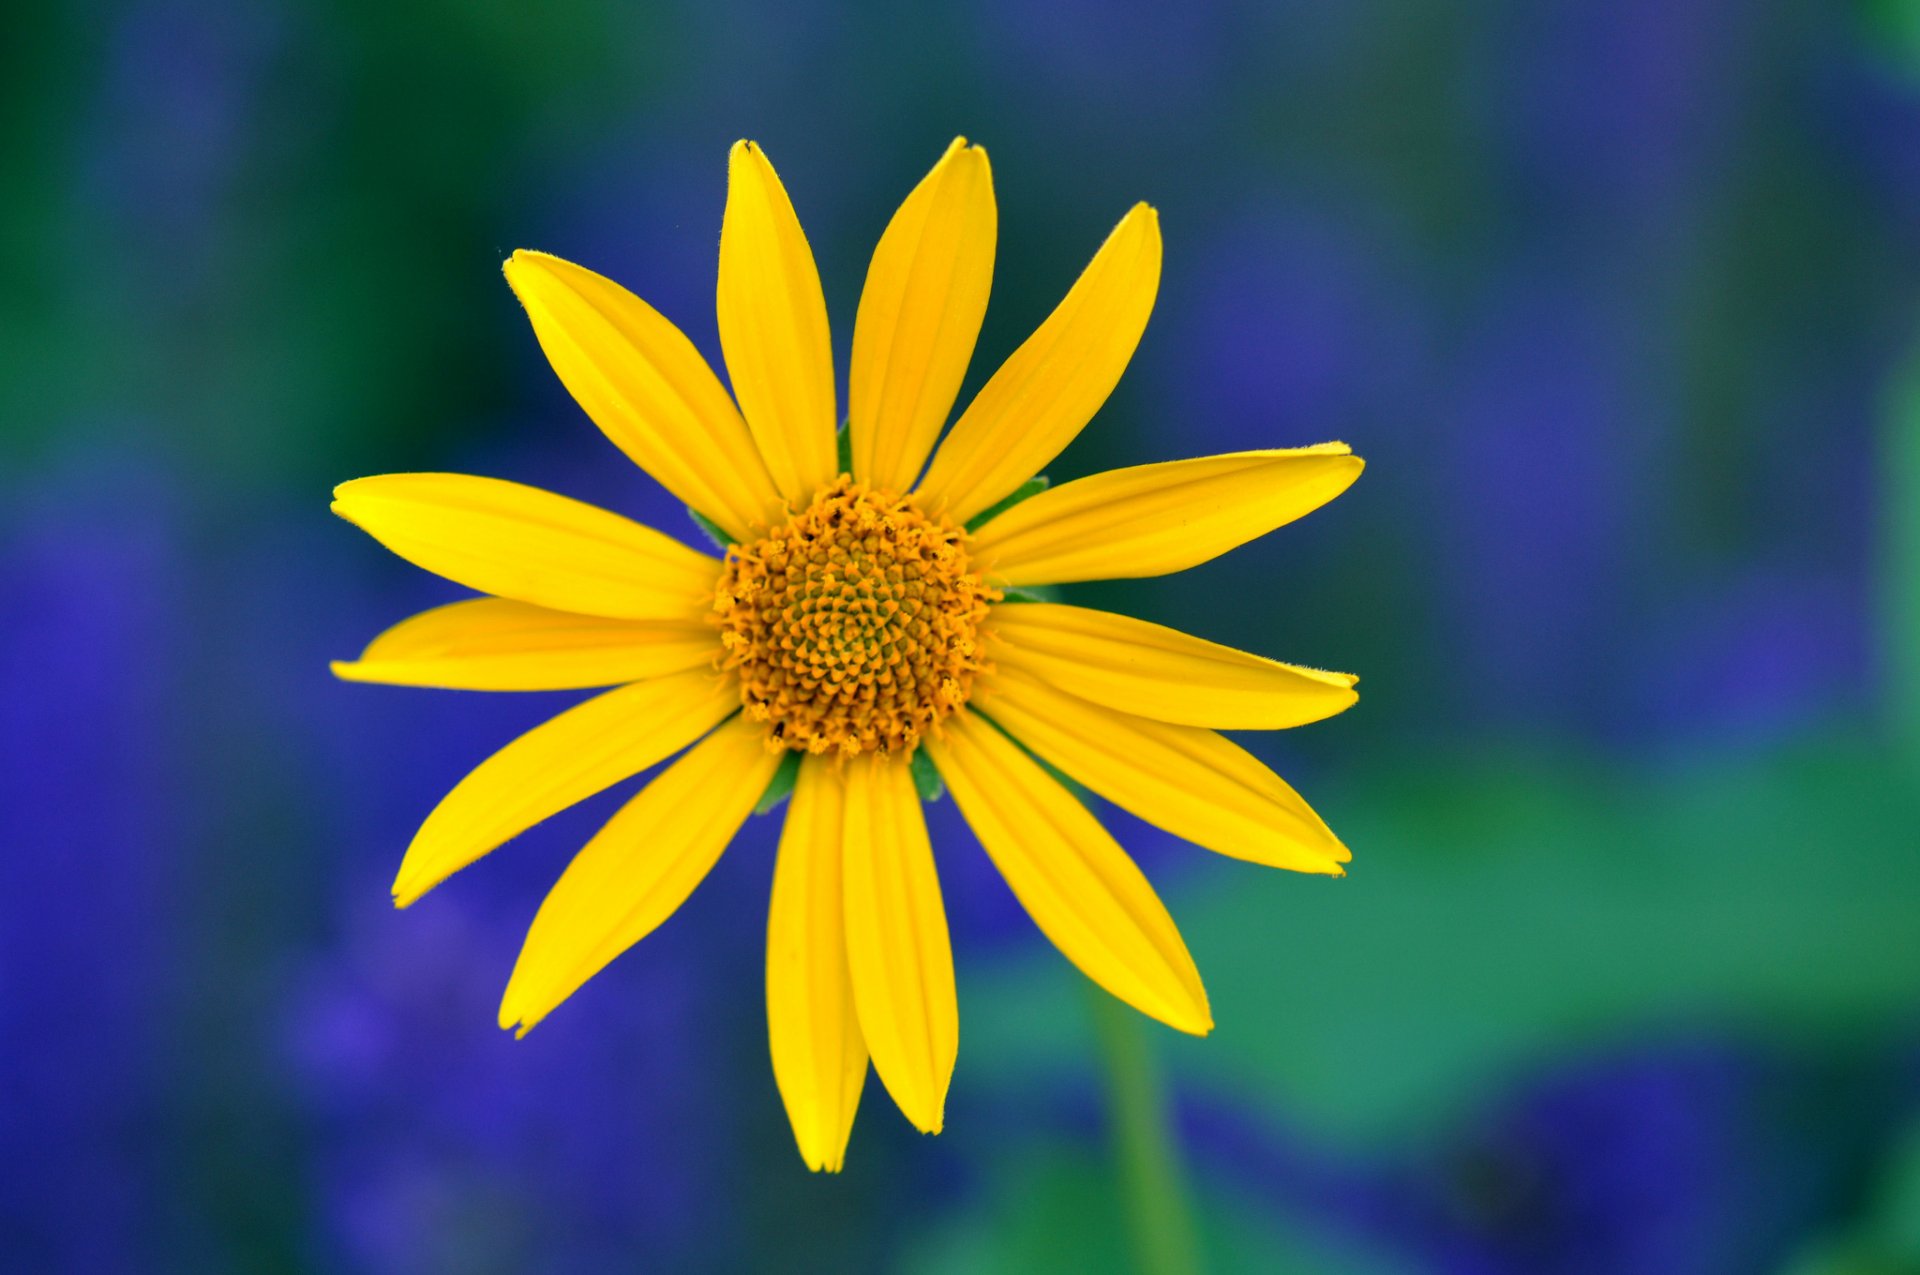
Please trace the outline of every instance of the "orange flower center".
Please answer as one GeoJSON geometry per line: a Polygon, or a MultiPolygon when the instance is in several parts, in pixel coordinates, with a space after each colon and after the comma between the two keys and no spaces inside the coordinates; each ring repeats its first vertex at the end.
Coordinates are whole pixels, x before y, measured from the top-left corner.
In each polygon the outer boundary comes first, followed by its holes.
{"type": "Polygon", "coordinates": [[[996,594],[969,568],[964,531],[925,515],[908,497],[870,489],[843,475],[807,507],[754,542],[729,548],[716,592],[714,611],[729,667],[738,670],[745,713],[769,724],[769,745],[817,753],[909,753],[923,736],[966,701],[980,663],[979,626],[996,594]]]}

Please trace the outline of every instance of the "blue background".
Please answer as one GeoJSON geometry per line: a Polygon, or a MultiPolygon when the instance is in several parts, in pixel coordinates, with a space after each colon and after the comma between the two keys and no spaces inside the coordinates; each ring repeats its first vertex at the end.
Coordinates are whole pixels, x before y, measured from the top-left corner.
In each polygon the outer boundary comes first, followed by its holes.
{"type": "Polygon", "coordinates": [[[463,695],[335,684],[324,667],[409,611],[455,596],[325,513],[334,481],[407,468],[459,469],[553,486],[691,537],[682,512],[600,438],[550,374],[497,267],[515,246],[559,252],[640,291],[714,356],[713,283],[727,144],[756,137],[780,167],[819,258],[842,361],[869,251],[898,201],[958,132],[992,152],[1003,233],[973,387],[1033,328],[1132,200],[1159,206],[1168,247],[1157,313],[1122,387],[1052,476],[1222,450],[1348,440],[1371,464],[1351,493],[1297,525],[1184,576],[1074,592],[1239,646],[1364,675],[1360,706],[1323,726],[1246,741],[1296,782],[1356,852],[1346,881],[1261,873],[1113,818],[1184,925],[1221,1025],[1206,1042],[1155,1031],[1210,1266],[1218,1271],[1866,1275],[1920,1268],[1920,126],[1920,11],[1910,4],[1682,0],[1292,3],[544,5],[113,1],[15,7],[0,54],[0,898],[0,1254],[19,1271],[1115,1270],[1126,1260],[1096,1050],[1080,978],[1031,930],[945,802],[932,816],[958,948],[963,1042],[945,1136],[918,1138],[871,1085],[843,1177],[808,1176],[793,1151],[766,1060],[760,972],[774,821],[757,820],[681,914],[522,1043],[496,1031],[492,1010],[539,895],[620,794],[559,817],[400,915],[385,892],[411,829],[467,767],[571,697],[463,695]]]}

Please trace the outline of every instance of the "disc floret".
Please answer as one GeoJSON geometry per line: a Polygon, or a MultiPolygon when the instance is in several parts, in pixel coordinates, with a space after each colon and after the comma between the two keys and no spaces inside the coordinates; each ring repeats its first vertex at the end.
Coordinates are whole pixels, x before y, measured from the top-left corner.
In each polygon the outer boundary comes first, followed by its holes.
{"type": "Polygon", "coordinates": [[[731,546],[716,589],[714,616],[720,628],[726,666],[738,671],[745,714],[768,724],[770,746],[822,754],[905,754],[967,699],[981,664],[979,628],[997,594],[970,568],[964,531],[922,511],[909,497],[867,487],[843,475],[800,511],[753,542],[731,546]]]}

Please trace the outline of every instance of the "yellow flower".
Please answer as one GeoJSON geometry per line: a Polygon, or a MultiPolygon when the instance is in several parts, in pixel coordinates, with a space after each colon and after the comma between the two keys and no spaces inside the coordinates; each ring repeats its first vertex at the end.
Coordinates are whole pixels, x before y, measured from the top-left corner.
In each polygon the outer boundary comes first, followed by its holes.
{"type": "Polygon", "coordinates": [[[678,753],[577,855],[539,909],[504,995],[499,1022],[525,1032],[681,905],[787,765],[798,765],[772,883],[766,986],[773,1069],[803,1157],[812,1169],[839,1169],[870,1060],[902,1112],[922,1131],[939,1132],[959,1034],[950,945],[917,782],[936,772],[1034,922],[1088,976],[1121,1000],[1186,1033],[1213,1025],[1203,985],[1175,925],[1140,870],[1048,765],[1101,796],[1206,849],[1279,868],[1338,875],[1349,853],[1289,785],[1217,730],[1292,728],[1353,704],[1353,677],[1282,664],[1121,615],[1039,600],[1021,591],[1067,582],[1160,575],[1197,565],[1314,509],[1350,486],[1363,464],[1342,444],[1224,455],[1116,470],[1037,492],[1030,479],[1070,443],[1110,394],[1141,337],[1157,291],[1162,248],[1155,210],[1141,203],[1123,218],[1058,307],[994,375],[935,449],[962,381],[988,300],[997,216],[986,153],[959,138],[905,200],[875,249],[854,327],[845,439],[836,439],[836,395],[825,304],[808,244],[775,169],[750,141],[732,148],[719,260],[718,322],[733,397],[674,325],[610,280],[554,257],[520,250],[504,266],[556,374],[609,438],[729,542],[723,561],[615,514],[513,482],[451,474],[397,474],[343,483],[332,507],[403,558],[484,595],[406,619],[334,671],[347,680],[492,690],[614,687],[535,728],[481,763],[434,808],[408,849],[392,891],[400,907],[537,822],[678,753]]]}

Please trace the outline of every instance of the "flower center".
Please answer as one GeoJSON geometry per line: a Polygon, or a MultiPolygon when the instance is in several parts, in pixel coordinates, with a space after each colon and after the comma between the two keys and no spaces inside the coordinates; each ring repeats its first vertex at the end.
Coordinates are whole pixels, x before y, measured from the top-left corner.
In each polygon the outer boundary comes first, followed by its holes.
{"type": "Polygon", "coordinates": [[[729,548],[713,603],[728,667],[738,669],[745,713],[769,724],[771,745],[816,753],[910,753],[921,737],[966,700],[980,665],[978,629],[995,594],[969,567],[962,531],[924,514],[906,497],[871,489],[843,475],[807,507],[754,542],[729,548]]]}

